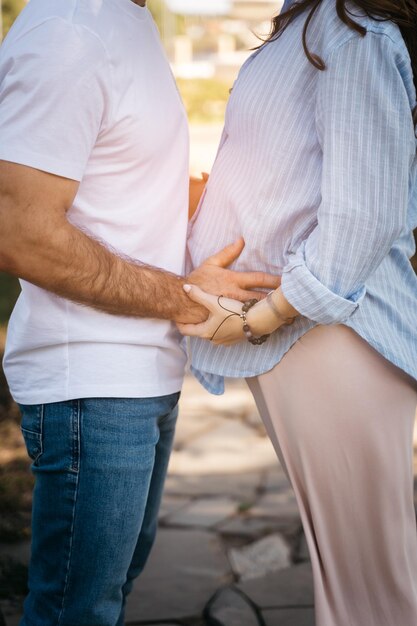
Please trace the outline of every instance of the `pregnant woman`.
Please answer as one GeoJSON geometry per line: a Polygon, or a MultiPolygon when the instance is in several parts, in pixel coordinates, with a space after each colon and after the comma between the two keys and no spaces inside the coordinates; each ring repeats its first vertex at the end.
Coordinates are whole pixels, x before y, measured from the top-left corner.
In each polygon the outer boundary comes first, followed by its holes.
{"type": "Polygon", "coordinates": [[[417,538],[413,496],[412,436],[417,397],[417,279],[409,262],[415,248],[412,231],[417,225],[416,83],[417,79],[417,2],[413,0],[305,0],[288,2],[274,22],[271,38],[246,61],[233,88],[220,148],[201,203],[190,224],[189,253],[191,265],[197,266],[209,255],[242,235],[247,245],[233,268],[241,270],[257,269],[282,275],[281,287],[258,302],[244,303],[207,295],[196,286],[185,286],[191,298],[206,305],[211,315],[203,325],[180,327],[184,334],[194,336],[191,345],[193,371],[210,392],[223,393],[223,376],[246,377],[280,460],[295,490],[313,566],[317,626],[417,626],[417,538]]]}

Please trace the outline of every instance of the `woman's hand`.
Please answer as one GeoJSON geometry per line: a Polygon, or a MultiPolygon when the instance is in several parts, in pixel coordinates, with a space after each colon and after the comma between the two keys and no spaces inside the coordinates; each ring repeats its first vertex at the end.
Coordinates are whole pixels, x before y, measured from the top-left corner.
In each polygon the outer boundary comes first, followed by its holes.
{"type": "Polygon", "coordinates": [[[185,285],[184,289],[191,300],[202,305],[209,310],[209,316],[207,320],[200,324],[177,324],[178,328],[183,335],[203,338],[212,342],[216,345],[232,345],[240,341],[245,338],[243,330],[243,323],[240,317],[242,309],[242,303],[238,301],[220,296],[220,297],[209,294],[196,286],[185,285]]]}
{"type": "MultiPolygon", "coordinates": [[[[246,339],[243,329],[243,321],[240,316],[242,312],[242,303],[232,299],[210,295],[196,286],[185,285],[184,288],[188,295],[193,301],[202,305],[208,309],[210,313],[208,318],[205,322],[196,325],[190,324],[176,324],[183,335],[203,338],[210,341],[216,345],[230,346],[246,339]]],[[[281,325],[266,302],[262,300],[247,312],[247,319],[254,337],[272,333],[281,325]]]]}

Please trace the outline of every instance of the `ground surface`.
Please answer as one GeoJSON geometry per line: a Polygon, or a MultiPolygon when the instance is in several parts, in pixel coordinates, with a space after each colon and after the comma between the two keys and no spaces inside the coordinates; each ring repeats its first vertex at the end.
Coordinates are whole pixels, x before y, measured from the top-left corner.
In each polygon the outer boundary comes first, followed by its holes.
{"type": "MultiPolygon", "coordinates": [[[[240,582],[242,590],[265,610],[268,625],[282,624],[313,625],[311,573],[296,502],[292,491],[279,465],[259,418],[251,396],[244,382],[231,382],[224,397],[216,397],[208,395],[193,378],[187,377],[181,403],[181,411],[160,520],[160,528],[155,548],[147,568],[131,596],[127,613],[127,624],[172,623],[178,621],[198,625],[207,602],[218,588],[240,582]],[[241,549],[250,545],[250,554],[241,549]]],[[[1,555],[9,554],[16,560],[27,562],[29,550],[28,542],[0,546],[1,555]]],[[[4,602],[3,606],[8,626],[17,625],[21,605],[4,602]]],[[[227,606],[235,600],[228,597],[227,606]]],[[[238,626],[246,626],[239,619],[238,626]]]]}
{"type": "MultiPolygon", "coordinates": [[[[218,613],[226,626],[255,626],[252,615],[246,616],[246,604],[241,606],[242,596],[233,590],[237,587],[261,609],[267,626],[314,626],[312,577],[308,553],[295,498],[262,426],[251,396],[244,382],[231,380],[223,397],[214,397],[206,393],[193,378],[187,377],[181,402],[181,411],[160,520],[158,539],[147,568],[135,587],[128,604],[127,625],[176,625],[201,626],[203,609],[216,590],[233,586],[220,596],[218,613]]],[[[8,554],[23,562],[27,562],[29,547],[27,541],[18,544],[0,546],[0,555],[8,554]]],[[[21,610],[19,599],[15,605],[3,601],[8,626],[17,626],[21,610]]]]}

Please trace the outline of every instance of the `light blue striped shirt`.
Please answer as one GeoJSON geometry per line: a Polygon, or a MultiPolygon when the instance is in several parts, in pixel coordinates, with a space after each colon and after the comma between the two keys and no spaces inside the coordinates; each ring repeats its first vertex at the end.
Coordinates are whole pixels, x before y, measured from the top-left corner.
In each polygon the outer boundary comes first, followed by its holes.
{"type": "Polygon", "coordinates": [[[189,263],[196,267],[207,257],[243,234],[247,247],[232,269],[241,270],[260,270],[282,275],[282,290],[287,299],[301,314],[293,325],[280,328],[263,346],[253,346],[246,341],[232,347],[216,346],[199,338],[191,341],[192,370],[209,391],[218,394],[224,392],[223,376],[245,377],[258,375],[272,369],[302,335],[317,324],[344,324],[352,328],[387,359],[417,379],[417,279],[409,260],[415,249],[412,231],[417,225],[417,143],[412,118],[416,97],[409,54],[398,27],[390,22],[378,22],[362,14],[356,6],[350,7],[367,31],[365,38],[343,24],[337,15],[334,0],[323,0],[308,30],[309,49],[323,58],[327,68],[323,73],[309,64],[302,47],[302,30],[306,15],[298,16],[277,40],[269,43],[253,54],[241,69],[228,105],[224,132],[205,195],[189,229],[189,263]]]}

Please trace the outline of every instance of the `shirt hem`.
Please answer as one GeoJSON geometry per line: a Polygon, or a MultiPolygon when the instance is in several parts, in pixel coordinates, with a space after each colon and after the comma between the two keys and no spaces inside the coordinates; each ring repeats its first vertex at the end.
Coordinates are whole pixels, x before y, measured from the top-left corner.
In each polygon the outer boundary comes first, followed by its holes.
{"type": "Polygon", "coordinates": [[[144,387],[128,385],[85,385],[69,387],[67,391],[59,391],[52,393],[45,391],[41,391],[35,394],[28,394],[11,391],[12,396],[16,403],[23,405],[28,405],[47,404],[87,398],[126,398],[133,399],[158,397],[180,392],[183,385],[184,376],[182,378],[173,380],[168,383],[161,386],[148,386],[144,387]]]}
{"type": "MultiPolygon", "coordinates": [[[[245,369],[237,371],[233,369],[227,369],[221,372],[217,371],[203,370],[192,364],[190,369],[200,384],[210,393],[214,395],[222,395],[224,392],[224,380],[217,387],[204,378],[205,373],[213,376],[217,376],[221,379],[228,378],[250,378],[260,376],[272,370],[275,366],[279,364],[292,347],[308,332],[313,328],[320,324],[316,324],[305,329],[291,344],[279,358],[259,371],[257,370],[245,369]]],[[[356,327],[348,321],[338,323],[352,329],[384,358],[407,374],[417,382],[417,371],[413,371],[411,367],[384,348],[376,341],[368,337],[356,327]]]]}

